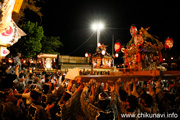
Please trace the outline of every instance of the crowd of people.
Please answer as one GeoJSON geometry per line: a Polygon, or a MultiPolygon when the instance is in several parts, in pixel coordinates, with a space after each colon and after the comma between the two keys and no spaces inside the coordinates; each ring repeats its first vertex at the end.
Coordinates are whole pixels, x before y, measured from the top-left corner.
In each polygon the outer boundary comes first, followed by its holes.
{"type": "MultiPolygon", "coordinates": [[[[132,79],[131,81],[122,81],[120,77],[117,81],[111,81],[111,80],[101,83],[94,79],[90,79],[88,83],[84,83],[81,79],[73,80],[65,79],[65,72],[56,72],[52,73],[44,72],[37,72],[31,73],[27,70],[20,70],[18,64],[14,67],[10,68],[4,63],[1,63],[0,68],[0,119],[3,120],[72,120],[108,120],[141,119],[154,118],[152,119],[168,118],[177,118],[179,114],[180,106],[180,97],[179,76],[174,80],[163,80],[159,77],[157,78],[153,78],[148,81],[144,81],[139,78],[132,79]],[[162,114],[158,118],[157,114],[162,114]]],[[[81,74],[85,74],[82,71],[81,74]]],[[[88,71],[86,74],[90,73],[88,71]]]]}

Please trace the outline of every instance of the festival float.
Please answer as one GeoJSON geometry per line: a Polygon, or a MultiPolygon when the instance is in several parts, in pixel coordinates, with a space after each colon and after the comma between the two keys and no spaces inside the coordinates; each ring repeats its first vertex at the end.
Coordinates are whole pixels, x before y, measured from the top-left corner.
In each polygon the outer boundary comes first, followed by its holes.
{"type": "Polygon", "coordinates": [[[140,27],[142,28],[138,31],[136,27],[132,25],[130,29],[131,36],[132,36],[131,40],[127,43],[126,49],[124,51],[124,58],[125,56],[124,64],[130,69],[132,69],[138,71],[146,71],[157,70],[157,65],[162,62],[163,62],[161,51],[162,50],[164,46],[163,45],[157,38],[158,37],[153,36],[146,31],[151,27],[147,28],[140,27]]]}
{"type": "Polygon", "coordinates": [[[38,61],[40,63],[40,67],[42,64],[43,69],[41,70],[45,71],[43,70],[48,71],[52,71],[53,70],[52,65],[54,65],[57,70],[55,63],[55,59],[57,58],[57,54],[46,54],[42,53],[42,54],[37,55],[38,61]]]}
{"type": "Polygon", "coordinates": [[[107,46],[103,44],[101,45],[99,45],[96,50],[96,53],[92,55],[92,63],[94,68],[108,68],[112,67],[113,58],[112,57],[108,52],[107,54],[106,48],[107,46]]]}
{"type": "MultiPolygon", "coordinates": [[[[128,81],[132,79],[137,78],[142,81],[146,81],[152,78],[153,77],[160,77],[167,80],[170,79],[176,79],[177,76],[180,76],[180,71],[164,71],[158,70],[157,66],[163,62],[162,54],[161,51],[163,48],[167,49],[171,49],[173,46],[173,39],[168,37],[165,41],[165,45],[164,45],[159,41],[157,37],[152,35],[147,32],[150,27],[146,28],[141,27],[139,31],[133,24],[130,28],[130,33],[132,37],[128,43],[127,42],[126,48],[121,48],[120,42],[115,44],[115,50],[117,54],[120,50],[124,53],[124,64],[127,66],[124,71],[115,72],[111,72],[111,74],[109,75],[85,75],[77,76],[76,79],[81,78],[84,82],[88,82],[90,79],[94,79],[100,82],[105,82],[109,80],[115,81],[120,78],[121,78],[122,81],[128,81]]],[[[98,59],[102,59],[99,56],[98,59]]]]}
{"type": "Polygon", "coordinates": [[[98,45],[96,49],[96,52],[93,54],[87,53],[86,51],[85,56],[87,59],[88,57],[89,63],[91,66],[91,75],[94,74],[98,74],[98,75],[102,73],[103,74],[105,74],[107,71],[108,73],[113,70],[114,70],[113,65],[114,60],[113,56],[112,56],[106,51],[107,46],[103,44],[98,43],[98,45]]]}

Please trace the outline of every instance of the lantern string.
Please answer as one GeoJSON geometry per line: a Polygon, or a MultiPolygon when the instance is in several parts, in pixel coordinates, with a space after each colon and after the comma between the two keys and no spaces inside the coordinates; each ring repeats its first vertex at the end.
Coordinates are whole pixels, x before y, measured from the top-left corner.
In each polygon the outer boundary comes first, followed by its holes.
{"type": "Polygon", "coordinates": [[[67,55],[69,55],[73,54],[75,52],[79,49],[86,43],[88,42],[91,37],[94,33],[94,31],[87,39],[86,41],[77,48],[72,52],[67,55]]]}

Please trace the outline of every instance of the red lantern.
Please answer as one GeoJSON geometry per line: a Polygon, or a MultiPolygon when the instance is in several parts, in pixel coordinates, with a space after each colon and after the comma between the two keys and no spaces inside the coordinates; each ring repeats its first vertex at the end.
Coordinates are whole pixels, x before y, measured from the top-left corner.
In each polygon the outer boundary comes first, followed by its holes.
{"type": "Polygon", "coordinates": [[[90,56],[89,55],[86,51],[85,56],[86,57],[90,56]]]}
{"type": "Polygon", "coordinates": [[[134,37],[137,33],[138,32],[136,27],[133,25],[131,25],[130,32],[131,36],[134,37]]]}
{"type": "Polygon", "coordinates": [[[115,45],[115,51],[118,52],[121,50],[121,44],[118,42],[116,42],[115,45]]]}
{"type": "Polygon", "coordinates": [[[139,35],[135,35],[134,38],[134,43],[137,47],[138,46],[142,45],[144,40],[143,39],[142,35],[138,34],[139,35]]]}
{"type": "Polygon", "coordinates": [[[165,49],[169,49],[173,47],[173,42],[174,42],[172,38],[167,38],[165,41],[165,46],[164,44],[165,49]]]}

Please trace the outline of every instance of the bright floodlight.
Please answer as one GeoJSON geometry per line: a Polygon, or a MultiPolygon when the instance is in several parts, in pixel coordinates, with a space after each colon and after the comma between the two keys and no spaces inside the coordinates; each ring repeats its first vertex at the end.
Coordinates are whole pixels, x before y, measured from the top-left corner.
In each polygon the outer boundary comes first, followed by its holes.
{"type": "Polygon", "coordinates": [[[98,27],[97,24],[93,24],[92,27],[93,30],[97,30],[98,27]]]}
{"type": "Polygon", "coordinates": [[[99,29],[103,29],[104,27],[105,26],[101,23],[99,23],[98,26],[99,29]]]}
{"type": "Polygon", "coordinates": [[[104,24],[100,22],[98,23],[96,23],[92,24],[92,29],[95,30],[100,30],[104,29],[104,24]]]}

